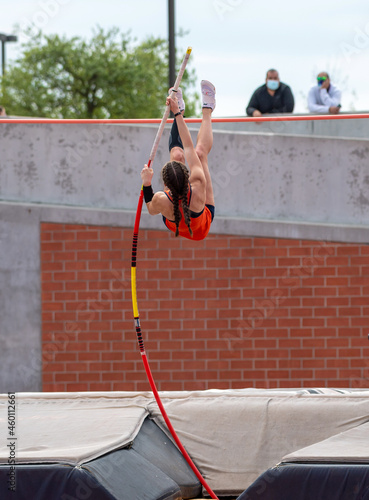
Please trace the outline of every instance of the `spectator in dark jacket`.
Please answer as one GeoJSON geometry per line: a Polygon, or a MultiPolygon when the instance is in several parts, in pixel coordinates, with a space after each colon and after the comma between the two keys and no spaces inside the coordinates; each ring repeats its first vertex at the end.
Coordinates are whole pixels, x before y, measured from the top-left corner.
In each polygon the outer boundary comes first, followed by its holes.
{"type": "Polygon", "coordinates": [[[257,117],[263,114],[278,113],[291,113],[294,108],[294,98],[290,87],[280,81],[278,71],[274,69],[269,69],[266,75],[266,83],[255,90],[246,109],[247,115],[257,117]]]}

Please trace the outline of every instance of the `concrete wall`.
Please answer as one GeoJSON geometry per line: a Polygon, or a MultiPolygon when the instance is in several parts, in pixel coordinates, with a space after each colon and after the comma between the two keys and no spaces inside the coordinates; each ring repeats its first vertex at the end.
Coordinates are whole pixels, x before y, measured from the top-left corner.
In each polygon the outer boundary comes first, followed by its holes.
{"type": "MultiPolygon", "coordinates": [[[[266,220],[278,222],[364,226],[369,224],[369,142],[365,140],[324,138],[304,136],[289,136],[266,133],[257,134],[214,131],[214,145],[209,162],[213,179],[218,217],[266,220]]],[[[140,182],[140,170],[148,158],[157,127],[148,126],[86,125],[19,125],[5,124],[0,149],[0,200],[9,202],[36,203],[102,209],[136,210],[140,182]]],[[[161,165],[167,160],[168,131],[165,131],[154,165],[154,189],[162,188],[159,178],[161,165]]]]}
{"type": "MultiPolygon", "coordinates": [[[[330,137],[335,138],[340,137],[369,139],[369,123],[368,119],[359,117],[369,113],[364,111],[360,113],[356,113],[357,118],[343,119],[344,115],[354,115],[350,113],[340,113],[342,119],[308,120],[284,121],[284,117],[290,115],[278,115],[281,121],[261,122],[244,122],[240,123],[234,122],[218,122],[214,123],[214,129],[223,130],[242,131],[252,133],[260,133],[264,132],[268,133],[322,137],[330,137]]],[[[298,116],[310,118],[312,114],[293,114],[294,117],[298,116]]]]}
{"type": "MultiPolygon", "coordinates": [[[[0,160],[0,283],[0,391],[37,391],[41,389],[40,343],[41,308],[40,285],[39,222],[56,222],[133,227],[140,185],[139,171],[148,158],[157,128],[150,126],[84,125],[36,125],[1,124],[0,160]]],[[[210,162],[216,197],[216,218],[212,230],[216,233],[368,243],[369,207],[369,144],[367,140],[288,136],[269,133],[226,132],[216,131],[210,162]]],[[[161,165],[167,160],[168,129],[162,139],[154,165],[156,172],[154,189],[160,188],[159,174],[161,165]]],[[[160,217],[151,218],[144,210],[141,228],[163,228],[160,217]]]]}
{"type": "Polygon", "coordinates": [[[1,204],[0,211],[0,366],[0,392],[40,389],[41,379],[41,308],[40,285],[40,261],[39,214],[30,207],[21,209],[17,206],[1,204]]]}

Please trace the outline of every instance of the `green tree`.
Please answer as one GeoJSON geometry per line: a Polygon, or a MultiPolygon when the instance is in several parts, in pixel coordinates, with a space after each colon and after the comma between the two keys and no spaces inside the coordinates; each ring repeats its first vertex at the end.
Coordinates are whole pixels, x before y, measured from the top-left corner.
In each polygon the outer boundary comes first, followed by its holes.
{"type": "MultiPolygon", "coordinates": [[[[150,37],[143,42],[135,45],[129,35],[120,33],[117,27],[105,32],[99,27],[89,41],[76,37],[69,39],[55,35],[46,36],[40,32],[23,45],[22,55],[11,65],[2,80],[1,91],[1,101],[9,115],[57,118],[159,118],[163,115],[168,87],[168,43],[164,40],[150,37]]],[[[187,68],[181,86],[190,93],[195,80],[194,71],[187,68]]],[[[186,102],[187,116],[195,115],[194,94],[186,102]]]]}

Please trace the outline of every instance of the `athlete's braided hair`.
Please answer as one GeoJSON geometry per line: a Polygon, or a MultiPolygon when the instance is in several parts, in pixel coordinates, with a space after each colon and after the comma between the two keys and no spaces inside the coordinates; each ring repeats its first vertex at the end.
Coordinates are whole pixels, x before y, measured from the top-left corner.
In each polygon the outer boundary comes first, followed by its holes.
{"type": "Polygon", "coordinates": [[[181,213],[179,207],[179,202],[181,199],[185,222],[192,237],[190,211],[187,200],[189,185],[188,178],[189,180],[189,172],[187,168],[183,163],[175,161],[170,161],[163,166],[162,173],[162,178],[164,183],[172,193],[174,213],[176,228],[175,236],[178,236],[179,232],[179,225],[181,218],[181,213]]]}

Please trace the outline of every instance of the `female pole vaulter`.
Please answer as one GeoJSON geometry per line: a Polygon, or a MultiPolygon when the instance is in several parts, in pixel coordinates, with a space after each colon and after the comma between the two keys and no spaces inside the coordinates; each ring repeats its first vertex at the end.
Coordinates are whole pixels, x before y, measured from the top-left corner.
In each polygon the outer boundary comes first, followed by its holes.
{"type": "Polygon", "coordinates": [[[154,193],[151,184],[153,173],[153,169],[145,165],[141,172],[144,197],[148,211],[152,215],[162,214],[164,223],[168,229],[183,237],[194,240],[202,240],[207,236],[215,213],[214,197],[208,162],[208,158],[213,142],[211,115],[216,103],[215,96],[215,86],[205,79],[201,82],[202,102],[202,120],[195,148],[189,131],[183,117],[185,105],[180,87],[175,98],[168,97],[166,103],[174,114],[174,118],[169,141],[170,161],[163,166],[161,174],[166,190],[154,193]],[[185,165],[186,160],[189,168],[189,171],[185,165]]]}

